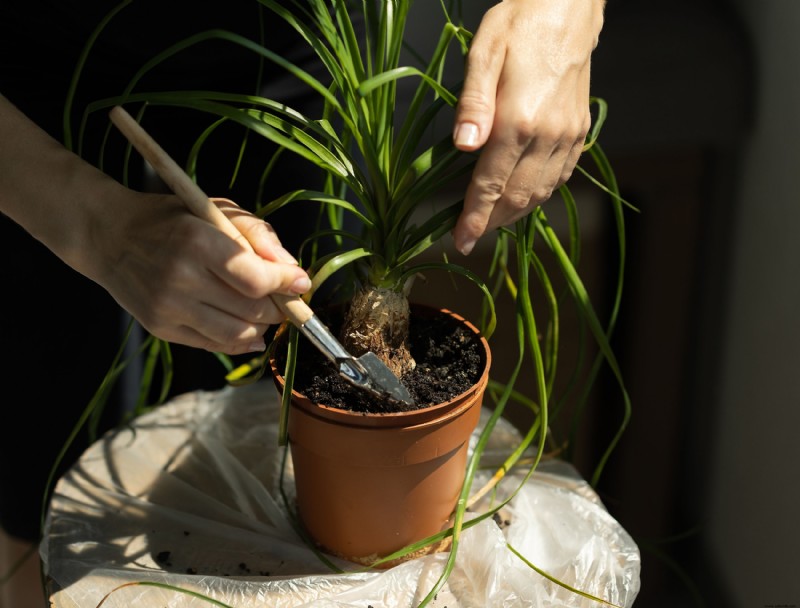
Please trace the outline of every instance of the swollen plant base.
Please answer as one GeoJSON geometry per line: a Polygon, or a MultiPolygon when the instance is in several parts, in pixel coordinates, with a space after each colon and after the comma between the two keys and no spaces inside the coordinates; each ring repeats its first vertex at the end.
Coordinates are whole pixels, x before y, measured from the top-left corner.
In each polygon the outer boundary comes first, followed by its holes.
{"type": "MultiPolygon", "coordinates": [[[[447,401],[466,391],[477,382],[483,371],[482,345],[475,333],[448,314],[419,306],[412,306],[412,316],[409,331],[409,346],[417,367],[402,376],[401,380],[413,397],[415,404],[411,406],[389,400],[378,399],[373,395],[354,387],[339,375],[333,364],[305,339],[300,340],[298,359],[304,363],[296,371],[294,389],[316,404],[366,413],[388,413],[423,408],[447,401]]],[[[325,319],[325,311],[318,313],[325,323],[334,330],[338,330],[336,317],[325,319]]],[[[284,361],[279,354],[278,369],[283,369],[284,361]]]]}

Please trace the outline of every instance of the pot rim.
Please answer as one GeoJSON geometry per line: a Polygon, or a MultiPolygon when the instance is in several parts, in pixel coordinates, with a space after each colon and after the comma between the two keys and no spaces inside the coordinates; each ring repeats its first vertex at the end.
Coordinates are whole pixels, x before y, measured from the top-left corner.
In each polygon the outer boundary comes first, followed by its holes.
{"type": "MultiPolygon", "coordinates": [[[[424,315],[443,314],[447,315],[463,324],[477,336],[483,348],[483,372],[475,384],[459,395],[445,402],[410,411],[373,413],[348,410],[316,403],[294,389],[292,391],[292,401],[295,406],[300,407],[311,415],[335,421],[342,424],[360,427],[415,427],[438,423],[442,420],[458,415],[471,405],[475,397],[483,394],[483,390],[488,383],[489,373],[491,365],[491,351],[487,340],[476,326],[461,315],[446,308],[439,308],[423,304],[412,303],[411,308],[415,313],[424,315]]],[[[274,357],[270,357],[270,366],[274,380],[282,394],[285,385],[283,376],[276,368],[274,357]]]]}

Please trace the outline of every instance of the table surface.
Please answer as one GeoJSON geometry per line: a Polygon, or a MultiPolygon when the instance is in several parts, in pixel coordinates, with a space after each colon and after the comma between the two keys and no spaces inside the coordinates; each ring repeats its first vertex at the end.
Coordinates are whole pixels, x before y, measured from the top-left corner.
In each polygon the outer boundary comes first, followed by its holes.
{"type": "MultiPolygon", "coordinates": [[[[277,442],[278,398],[272,383],[260,382],[249,386],[185,394],[94,443],[58,483],[50,505],[41,550],[54,608],[145,606],[176,608],[196,606],[389,607],[417,606],[441,575],[447,555],[443,553],[416,558],[386,570],[368,570],[330,557],[334,570],[300,539],[291,523],[293,492],[291,458],[277,442]]],[[[498,523],[489,518],[463,532],[454,570],[430,606],[451,608],[501,605],[596,606],[595,602],[550,582],[507,549],[509,544],[539,569],[581,590],[620,606],[631,606],[639,589],[640,557],[634,541],[607,512],[594,492],[566,462],[543,462],[525,483],[523,471],[510,475],[495,500],[523,486],[504,509],[498,523]]],[[[503,461],[518,432],[502,420],[481,463],[495,465],[503,461]]],[[[473,441],[489,415],[485,410],[473,441]]],[[[487,478],[494,471],[489,468],[478,477],[487,478]]]]}

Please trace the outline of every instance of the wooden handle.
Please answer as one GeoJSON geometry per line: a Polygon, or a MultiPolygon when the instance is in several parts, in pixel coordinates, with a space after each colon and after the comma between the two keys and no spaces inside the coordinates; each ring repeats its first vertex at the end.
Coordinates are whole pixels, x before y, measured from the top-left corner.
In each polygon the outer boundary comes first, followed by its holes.
{"type": "Polygon", "coordinates": [[[303,299],[298,296],[291,296],[273,292],[270,296],[278,307],[296,327],[300,327],[313,317],[315,313],[303,299]]]}
{"type": "MultiPolygon", "coordinates": [[[[184,203],[193,214],[214,225],[228,236],[249,247],[249,243],[245,239],[241,239],[241,234],[229,219],[209,198],[203,191],[124,108],[116,105],[109,113],[110,119],[161,178],[184,203]]],[[[299,327],[311,318],[315,313],[300,297],[273,293],[270,297],[291,322],[299,327]]]]}
{"type": "Polygon", "coordinates": [[[122,106],[115,106],[109,114],[112,121],[175,194],[183,201],[193,214],[211,223],[230,236],[238,238],[240,234],[223,212],[215,205],[203,191],[160,146],[122,106]]]}

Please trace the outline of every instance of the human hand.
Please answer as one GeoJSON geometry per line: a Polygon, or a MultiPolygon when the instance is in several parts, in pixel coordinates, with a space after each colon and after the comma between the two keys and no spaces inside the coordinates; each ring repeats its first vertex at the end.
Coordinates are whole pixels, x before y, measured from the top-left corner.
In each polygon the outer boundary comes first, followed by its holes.
{"type": "Polygon", "coordinates": [[[0,147],[0,212],[14,220],[71,267],[102,286],[153,335],[164,340],[232,355],[265,349],[263,335],[269,325],[285,319],[268,296],[275,292],[296,296],[310,289],[309,277],[286,251],[269,225],[225,199],[214,199],[242,235],[239,243],[209,223],[193,215],[176,195],[142,194],[115,181],[53,139],[0,94],[0,141],[13,143],[0,147]]]}
{"type": "Polygon", "coordinates": [[[591,122],[589,103],[590,58],[602,27],[604,0],[504,0],[487,11],[472,41],[467,59],[465,81],[456,111],[454,137],[455,146],[464,152],[482,149],[466,192],[463,210],[453,231],[456,248],[465,255],[472,250],[478,238],[492,230],[515,222],[552,196],[553,191],[569,179],[581,154],[591,122]]]}
{"type": "Polygon", "coordinates": [[[229,217],[246,242],[238,243],[210,224],[190,214],[179,199],[171,195],[133,195],[147,199],[127,202],[96,238],[103,253],[95,258],[107,262],[96,280],[153,335],[164,340],[231,355],[264,350],[263,336],[269,325],[283,321],[285,317],[268,296],[274,292],[297,296],[310,288],[310,279],[283,247],[270,225],[225,199],[212,199],[229,217]]]}

